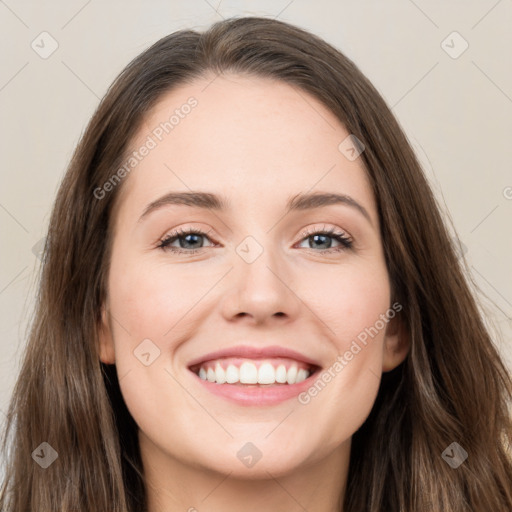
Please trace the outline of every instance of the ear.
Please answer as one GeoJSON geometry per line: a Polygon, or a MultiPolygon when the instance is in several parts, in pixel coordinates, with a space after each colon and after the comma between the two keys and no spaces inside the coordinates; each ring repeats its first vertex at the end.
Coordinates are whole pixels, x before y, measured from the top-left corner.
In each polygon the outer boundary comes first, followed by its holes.
{"type": "Polygon", "coordinates": [[[114,344],[112,335],[112,331],[109,320],[109,316],[105,305],[103,305],[101,312],[101,320],[98,331],[100,356],[101,363],[110,364],[115,364],[115,357],[114,344]]]}
{"type": "Polygon", "coordinates": [[[405,360],[410,348],[410,339],[403,323],[398,315],[390,320],[387,326],[383,347],[383,364],[382,371],[387,372],[394,369],[405,360]]]}

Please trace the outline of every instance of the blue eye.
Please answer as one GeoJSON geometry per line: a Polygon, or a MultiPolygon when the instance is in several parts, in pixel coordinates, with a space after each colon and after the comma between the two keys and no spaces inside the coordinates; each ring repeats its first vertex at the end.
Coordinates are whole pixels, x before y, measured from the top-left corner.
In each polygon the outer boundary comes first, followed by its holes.
{"type": "MultiPolygon", "coordinates": [[[[319,245],[326,244],[330,247],[323,248],[321,247],[323,253],[329,253],[342,251],[353,247],[353,241],[344,232],[336,232],[336,229],[332,228],[329,230],[321,230],[323,231],[314,230],[310,232],[306,231],[302,233],[303,239],[319,245]],[[340,246],[332,248],[330,243],[327,240],[329,239],[333,239],[340,243],[340,246]]],[[[311,250],[311,247],[307,248],[311,250]]]]}
{"type": "MultiPolygon", "coordinates": [[[[210,240],[206,233],[198,229],[192,228],[180,229],[167,235],[159,243],[157,247],[163,250],[167,250],[176,253],[188,254],[189,255],[198,253],[206,247],[195,247],[205,238],[210,240]],[[179,242],[179,247],[175,247],[170,245],[177,241],[179,242]]],[[[344,232],[338,232],[333,228],[329,230],[302,232],[302,240],[308,240],[314,244],[318,244],[317,247],[328,244],[328,247],[320,247],[321,250],[316,252],[327,253],[338,252],[353,248],[353,242],[344,232]],[[341,245],[337,247],[331,247],[332,243],[328,239],[334,239],[341,245]]],[[[309,249],[313,251],[314,247],[307,247],[309,249]]]]}
{"type": "Polygon", "coordinates": [[[203,247],[196,248],[194,247],[186,249],[187,244],[197,244],[197,240],[207,237],[206,233],[200,230],[193,228],[189,228],[187,229],[181,229],[166,236],[164,239],[161,240],[157,247],[165,250],[169,250],[173,252],[180,253],[194,254],[200,251],[203,247]],[[180,247],[173,247],[170,245],[176,241],[180,241],[180,247]],[[183,244],[186,247],[182,247],[183,244]]]}

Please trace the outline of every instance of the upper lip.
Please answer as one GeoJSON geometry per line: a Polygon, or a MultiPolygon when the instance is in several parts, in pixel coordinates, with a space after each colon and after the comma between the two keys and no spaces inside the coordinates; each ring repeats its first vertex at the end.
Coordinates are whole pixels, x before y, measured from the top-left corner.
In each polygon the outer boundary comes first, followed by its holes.
{"type": "Polygon", "coordinates": [[[306,356],[294,350],[276,345],[263,347],[256,347],[248,345],[239,345],[215,351],[199,357],[193,360],[188,364],[189,368],[205,362],[225,357],[236,357],[252,359],[263,358],[286,358],[304,362],[314,367],[320,367],[319,363],[313,359],[306,356]]]}

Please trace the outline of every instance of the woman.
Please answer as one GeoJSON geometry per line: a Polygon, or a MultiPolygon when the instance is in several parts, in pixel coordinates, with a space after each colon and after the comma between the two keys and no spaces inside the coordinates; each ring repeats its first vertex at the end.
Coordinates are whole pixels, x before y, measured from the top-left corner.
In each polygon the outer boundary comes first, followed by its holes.
{"type": "Polygon", "coordinates": [[[219,22],[203,33],[184,30],[163,38],[129,64],[106,94],[79,144],[60,189],[50,223],[36,316],[10,408],[4,447],[9,459],[0,504],[1,511],[57,510],[98,511],[242,510],[380,512],[512,510],[511,420],[508,409],[512,383],[481,318],[432,193],[408,141],[381,96],[348,58],[319,38],[284,22],[249,17],[219,22]]]}

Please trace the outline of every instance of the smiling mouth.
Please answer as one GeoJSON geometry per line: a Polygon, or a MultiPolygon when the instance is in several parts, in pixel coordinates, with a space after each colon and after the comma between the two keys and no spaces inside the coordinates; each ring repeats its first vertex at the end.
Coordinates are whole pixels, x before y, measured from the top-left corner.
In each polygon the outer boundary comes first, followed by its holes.
{"type": "Polygon", "coordinates": [[[262,387],[289,386],[300,383],[309,378],[320,370],[320,367],[303,362],[285,358],[267,358],[253,359],[234,357],[227,357],[192,365],[189,369],[201,380],[221,385],[231,385],[241,387],[262,387]]]}

